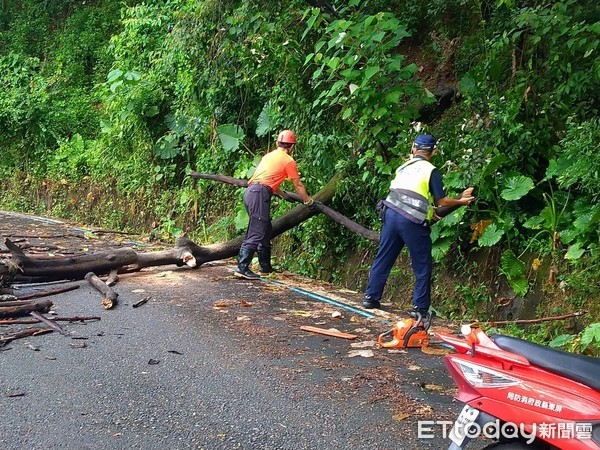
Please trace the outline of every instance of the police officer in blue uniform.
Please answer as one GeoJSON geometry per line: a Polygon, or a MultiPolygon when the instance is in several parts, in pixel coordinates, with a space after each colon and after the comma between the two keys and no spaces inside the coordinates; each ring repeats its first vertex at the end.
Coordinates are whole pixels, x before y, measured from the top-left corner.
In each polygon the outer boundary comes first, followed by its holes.
{"type": "Polygon", "coordinates": [[[436,152],[436,138],[430,135],[418,135],[412,147],[412,158],[397,169],[395,178],[391,183],[389,195],[384,201],[385,208],[378,252],[372,266],[362,305],[368,309],[381,307],[380,302],[388,276],[400,252],[405,245],[408,249],[415,280],[413,295],[413,309],[410,315],[426,318],[430,306],[432,266],[433,262],[431,251],[430,222],[440,219],[434,213],[434,206],[448,207],[453,208],[470,204],[473,200],[473,187],[468,188],[457,198],[446,197],[440,172],[429,162],[436,152]]]}

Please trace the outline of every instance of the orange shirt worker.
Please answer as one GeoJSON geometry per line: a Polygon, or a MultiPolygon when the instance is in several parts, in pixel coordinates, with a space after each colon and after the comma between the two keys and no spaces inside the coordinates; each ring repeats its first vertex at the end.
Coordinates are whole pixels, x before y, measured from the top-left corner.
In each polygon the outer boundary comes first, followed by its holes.
{"type": "Polygon", "coordinates": [[[305,205],[309,206],[313,205],[313,200],[308,194],[300,178],[295,160],[290,156],[297,141],[295,135],[291,130],[284,130],[279,135],[276,142],[276,148],[268,153],[262,158],[249,182],[244,195],[244,204],[249,217],[249,222],[244,240],[238,254],[238,266],[233,275],[247,279],[256,279],[260,277],[249,269],[254,253],[257,252],[260,266],[260,274],[267,274],[273,272],[271,264],[271,247],[270,242],[272,231],[272,227],[270,211],[271,198],[273,193],[285,199],[285,195],[279,188],[282,182],[290,178],[296,191],[302,199],[305,205]]]}

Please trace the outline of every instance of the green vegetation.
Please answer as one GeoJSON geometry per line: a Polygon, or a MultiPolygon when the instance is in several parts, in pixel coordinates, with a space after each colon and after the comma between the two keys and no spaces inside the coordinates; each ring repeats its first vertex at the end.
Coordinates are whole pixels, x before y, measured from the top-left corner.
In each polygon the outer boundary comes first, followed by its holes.
{"type": "MultiPolygon", "coordinates": [[[[295,155],[310,193],[315,192],[337,173],[345,174],[331,206],[365,226],[378,228],[374,205],[386,192],[393,172],[405,157],[416,132],[415,121],[428,115],[424,129],[442,138],[437,161],[451,195],[473,184],[478,200],[473,208],[460,210],[433,227],[436,272],[435,303],[446,316],[492,318],[497,314],[497,298],[543,296],[534,309],[539,316],[587,309],[586,328],[570,328],[567,323],[527,328],[531,336],[579,351],[598,351],[600,205],[598,89],[600,79],[600,10],[594,0],[533,1],[525,0],[331,1],[335,10],[314,8],[306,1],[281,2],[197,0],[110,1],[4,0],[0,20],[0,178],[4,184],[0,199],[2,207],[72,218],[83,222],[146,232],[168,241],[184,229],[200,242],[226,241],[246,226],[240,189],[205,181],[194,182],[185,176],[190,170],[247,177],[280,128],[294,128],[301,142],[295,155]],[[437,104],[441,90],[458,88],[459,95],[448,110],[437,104]]],[[[322,217],[316,217],[276,241],[278,253],[288,269],[362,289],[375,246],[322,217]]],[[[391,279],[389,295],[408,297],[408,293],[391,279]]],[[[411,285],[405,270],[398,270],[395,280],[411,285]]],[[[275,213],[289,209],[282,201],[275,213]]]]}

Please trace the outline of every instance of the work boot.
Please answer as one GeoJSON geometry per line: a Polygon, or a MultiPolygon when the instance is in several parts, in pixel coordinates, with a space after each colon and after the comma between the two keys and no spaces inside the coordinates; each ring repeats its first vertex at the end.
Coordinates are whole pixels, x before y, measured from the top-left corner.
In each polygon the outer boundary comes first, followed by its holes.
{"type": "Polygon", "coordinates": [[[238,258],[238,266],[236,270],[234,270],[234,275],[240,278],[243,278],[251,280],[256,280],[260,278],[258,275],[251,271],[249,267],[251,263],[254,254],[254,250],[248,247],[242,246],[239,251],[238,258]]]}
{"type": "Polygon", "coordinates": [[[427,318],[429,314],[429,308],[420,308],[416,306],[414,306],[412,310],[408,314],[413,318],[418,320],[422,320],[427,318]]]}
{"type": "Polygon", "coordinates": [[[362,302],[362,306],[367,309],[380,309],[381,307],[380,301],[368,295],[365,295],[362,302]]]}
{"type": "Polygon", "coordinates": [[[257,251],[259,264],[260,266],[259,275],[264,276],[262,275],[267,275],[274,272],[274,270],[271,264],[271,248],[262,248],[257,251]]]}

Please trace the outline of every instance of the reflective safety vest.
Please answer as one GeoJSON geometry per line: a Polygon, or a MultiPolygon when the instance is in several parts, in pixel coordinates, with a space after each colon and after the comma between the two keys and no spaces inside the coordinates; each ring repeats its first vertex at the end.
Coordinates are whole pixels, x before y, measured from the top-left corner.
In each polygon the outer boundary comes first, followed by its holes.
{"type": "Polygon", "coordinates": [[[391,182],[390,191],[385,203],[390,207],[400,213],[405,217],[414,222],[421,224],[431,219],[434,213],[433,206],[434,200],[429,188],[429,183],[432,172],[436,167],[425,159],[417,158],[413,158],[397,169],[395,179],[391,182]]]}

